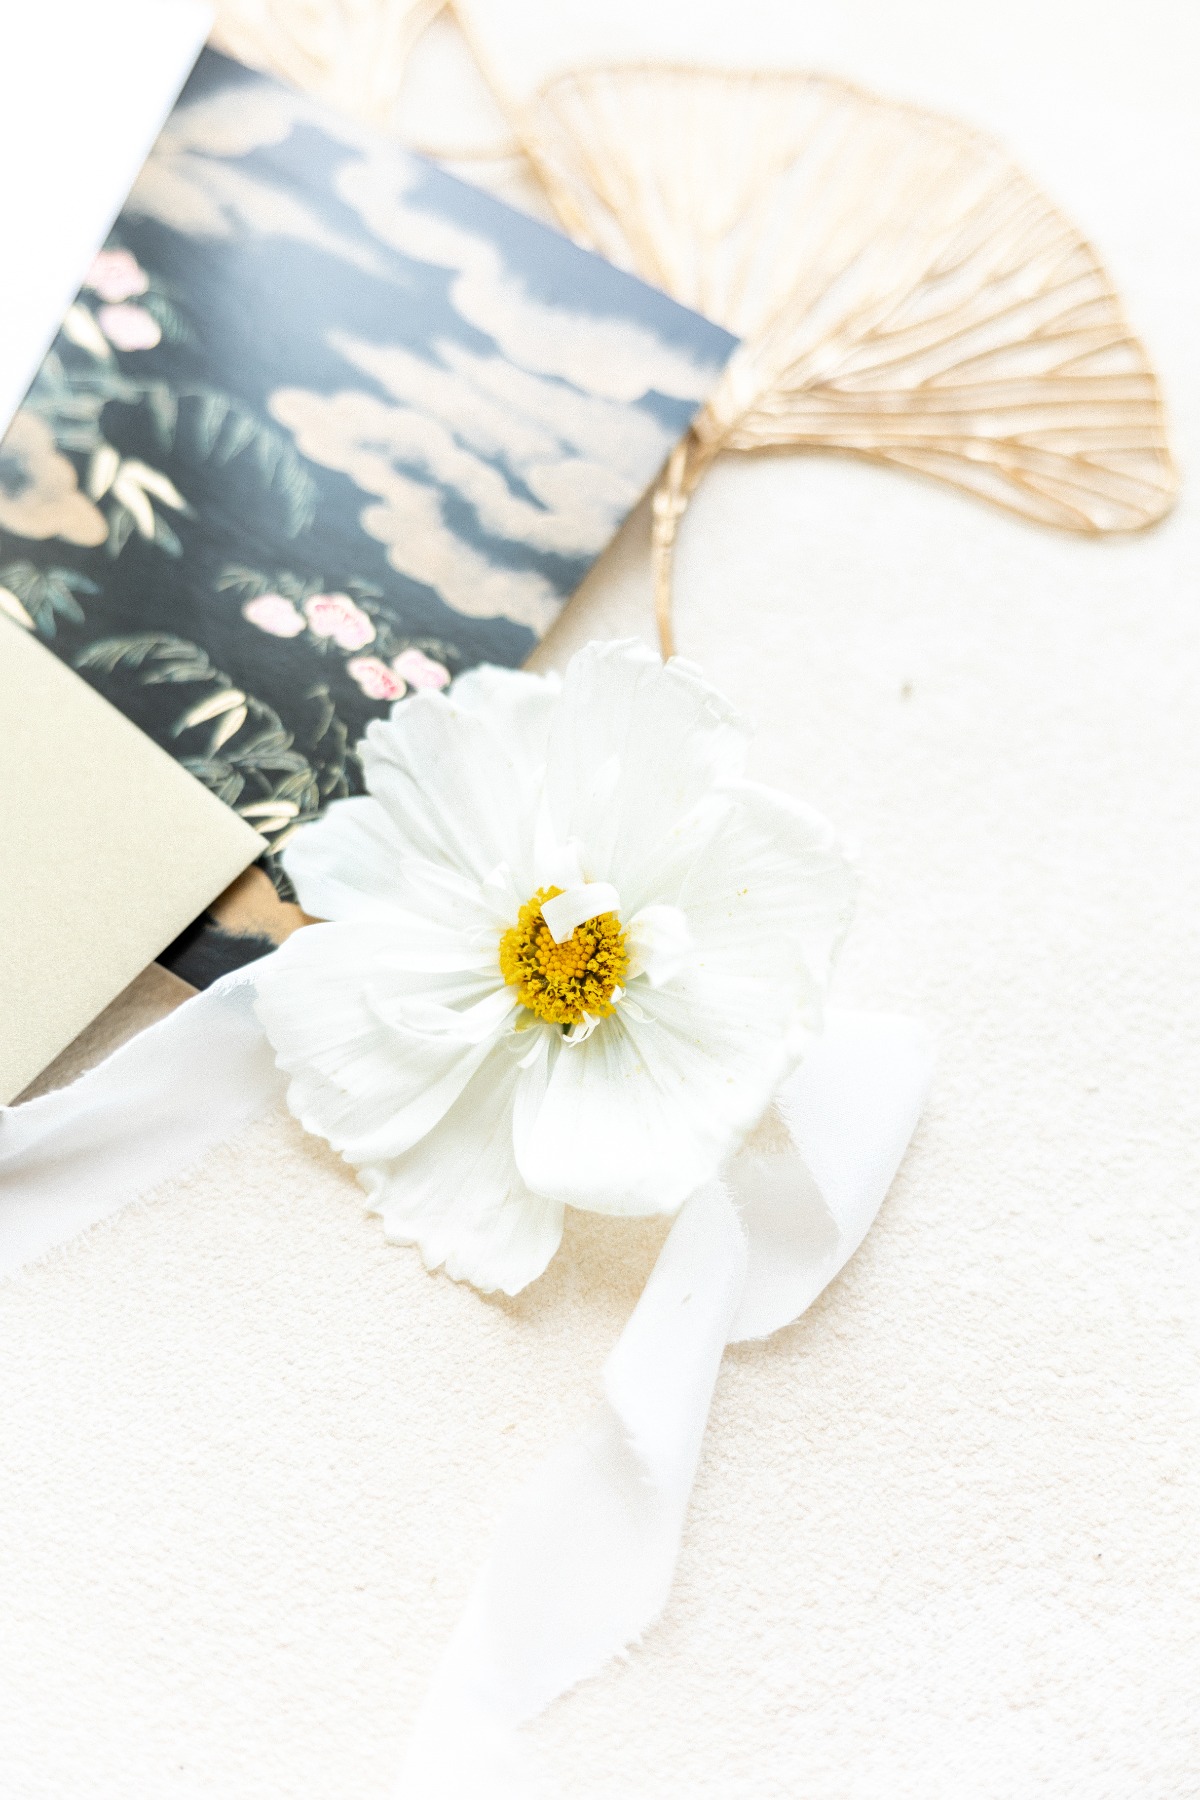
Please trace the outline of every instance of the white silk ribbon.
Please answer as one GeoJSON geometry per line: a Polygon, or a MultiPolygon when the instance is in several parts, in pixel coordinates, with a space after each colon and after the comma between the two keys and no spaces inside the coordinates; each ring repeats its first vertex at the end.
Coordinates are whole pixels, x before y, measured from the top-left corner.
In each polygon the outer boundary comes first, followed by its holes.
{"type": "Polygon", "coordinates": [[[719,1364],[726,1344],[764,1337],[799,1317],[840,1271],[866,1235],[898,1168],[924,1106],[934,1062],[927,1034],[914,1020],[888,1015],[831,1010],[821,1037],[775,1098],[775,1133],[762,1132],[680,1210],[636,1308],[604,1367],[604,1398],[587,1425],[551,1454],[512,1501],[418,1715],[396,1800],[528,1800],[531,1772],[516,1728],[640,1637],[659,1618],[668,1597],[719,1364]]]}
{"type": "MultiPolygon", "coordinates": [[[[893,1016],[832,1011],[803,1065],[780,1089],[767,1123],[711,1183],[695,1193],[680,1210],[638,1304],[605,1366],[602,1399],[587,1425],[549,1456],[511,1503],[418,1716],[398,1792],[402,1800],[495,1800],[528,1792],[517,1727],[644,1634],[666,1605],[721,1356],[727,1343],[764,1337],[798,1317],[843,1267],[875,1217],[918,1121],[933,1066],[926,1034],[914,1022],[893,1016]]],[[[0,1275],[14,1272],[184,1169],[286,1093],[254,1010],[254,968],[228,976],[135,1038],[68,1088],[0,1112],[0,1275]]]]}
{"type": "Polygon", "coordinates": [[[72,1084],[18,1106],[0,1108],[0,1276],[9,1275],[106,1218],[196,1160],[278,1099],[282,1103],[287,1087],[254,1012],[255,988],[252,967],[228,975],[137,1035],[72,1084]]]}

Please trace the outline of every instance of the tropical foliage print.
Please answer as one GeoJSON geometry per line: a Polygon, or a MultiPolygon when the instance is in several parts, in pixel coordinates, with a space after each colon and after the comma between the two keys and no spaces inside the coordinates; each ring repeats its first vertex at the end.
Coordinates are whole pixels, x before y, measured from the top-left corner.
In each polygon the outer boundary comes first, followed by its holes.
{"type": "Polygon", "coordinates": [[[363,783],[355,745],[386,709],[480,661],[519,665],[638,499],[716,381],[734,345],[725,333],[542,226],[274,82],[206,49],[0,446],[0,615],[45,642],[267,839],[267,871],[288,897],[275,853],[298,826],[363,783]]]}
{"type": "Polygon", "coordinates": [[[74,625],[84,625],[85,617],[79,596],[98,594],[99,586],[75,569],[51,566],[41,571],[31,562],[19,560],[0,567],[0,609],[17,623],[52,640],[57,634],[57,620],[61,618],[74,625]]]}
{"type": "MultiPolygon", "coordinates": [[[[208,583],[206,623],[263,650],[298,638],[331,668],[287,694],[289,721],[239,675],[217,666],[202,645],[162,628],[90,637],[88,613],[100,624],[125,606],[105,599],[111,576],[25,555],[0,563],[0,612],[61,651],[63,627],[80,639],[72,664],[169,748],[192,774],[269,840],[265,865],[286,898],[289,886],[274,855],[298,826],[318,816],[327,802],[362,788],[350,732],[367,721],[347,720],[333,689],[348,682],[374,713],[419,687],[444,688],[465,658],[453,639],[403,631],[382,585],[351,575],[339,590],[322,575],[225,562],[208,583]],[[166,706],[155,689],[173,690],[166,706]]],[[[285,432],[212,383],[171,381],[170,374],[141,371],[145,352],[197,341],[181,303],[114,237],[98,257],[0,450],[0,526],[35,553],[42,540],[96,554],[111,566],[138,540],[169,562],[184,556],[179,521],[197,521],[185,469],[206,464],[245,491],[248,485],[278,544],[310,536],[317,516],[318,486],[285,432]],[[129,454],[130,424],[151,447],[129,454]]],[[[154,610],[163,620],[170,615],[169,577],[163,574],[154,610]]]]}
{"type": "Polygon", "coordinates": [[[181,764],[271,840],[272,852],[277,851],[295,826],[317,816],[325,802],[349,793],[348,752],[345,728],[338,720],[326,690],[316,689],[310,697],[323,703],[314,741],[329,739],[317,769],[293,747],[293,737],[274,710],[240,688],[196,645],[168,635],[147,634],[97,640],[76,661],[81,671],[113,677],[118,671],[137,672],[143,687],[183,686],[191,688],[169,731],[179,743],[181,764]]]}

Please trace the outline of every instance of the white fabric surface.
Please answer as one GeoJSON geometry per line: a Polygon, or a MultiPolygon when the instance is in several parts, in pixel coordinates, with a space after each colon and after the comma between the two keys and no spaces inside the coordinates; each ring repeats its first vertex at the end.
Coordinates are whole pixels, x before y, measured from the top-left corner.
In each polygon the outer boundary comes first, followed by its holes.
{"type": "MultiPolygon", "coordinates": [[[[1200,361],[1192,6],[1020,3],[985,13],[943,0],[693,9],[693,44],[721,13],[882,87],[939,103],[999,130],[1098,241],[1163,372],[1186,482],[1179,511],[1147,539],[1093,544],[1041,533],[936,488],[846,462],[782,459],[718,467],[684,524],[679,567],[680,642],[759,722],[754,773],[804,794],[861,839],[867,891],[841,974],[841,998],[916,1012],[937,1025],[940,1077],[915,1146],[863,1251],[797,1327],[725,1358],[671,1607],[638,1652],[554,1706],[534,1729],[547,1774],[536,1800],[1013,1800],[1193,1800],[1200,1757],[1197,1642],[1195,1203],[1200,987],[1197,521],[1200,361]]],[[[373,1800],[389,1793],[407,1729],[507,1495],[596,1398],[599,1370],[653,1262],[663,1227],[576,1218],[545,1281],[514,1302],[483,1302],[385,1245],[342,1165],[281,1116],[22,1278],[0,1296],[4,1458],[0,1462],[0,1790],[18,1800],[220,1795],[225,1800],[373,1800]]],[[[560,665],[576,641],[647,626],[644,514],[599,569],[545,656],[560,665]]]]}
{"type": "MultiPolygon", "coordinates": [[[[727,1343],[763,1338],[795,1321],[852,1256],[877,1213],[918,1123],[933,1070],[928,1034],[912,1020],[833,1010],[799,1068],[783,1082],[749,1140],[683,1202],[632,1315],[604,1367],[604,1397],[590,1419],[535,1469],[510,1504],[422,1705],[398,1783],[403,1800],[520,1800],[532,1779],[518,1729],[657,1624],[668,1600],[719,1366],[727,1343]]],[[[265,992],[279,994],[281,952],[227,976],[139,1032],[75,1081],[0,1111],[0,1277],[14,1275],[191,1168],[209,1151],[289,1096],[260,1017],[265,992]]]]}

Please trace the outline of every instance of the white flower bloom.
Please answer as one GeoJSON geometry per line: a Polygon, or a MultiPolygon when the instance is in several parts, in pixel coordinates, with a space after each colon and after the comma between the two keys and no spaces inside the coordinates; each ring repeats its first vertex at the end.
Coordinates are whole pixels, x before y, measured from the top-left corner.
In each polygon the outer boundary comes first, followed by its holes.
{"type": "Polygon", "coordinates": [[[484,1288],[515,1293],[542,1272],[560,1241],[565,1205],[618,1214],[671,1213],[714,1172],[759,1116],[819,1022],[828,971],[852,910],[852,874],[827,822],[796,801],[741,778],[747,733],[727,702],[685,661],[667,663],[633,643],[593,644],[575,657],[562,680],[487,667],[462,675],[447,693],[420,691],[370,728],[361,751],[369,796],[340,802],[294,837],[284,859],[304,909],[331,922],[296,932],[260,971],[258,1015],[290,1080],[289,1106],[307,1129],[323,1136],[356,1167],[390,1238],[419,1246],[426,1263],[484,1288]]]}

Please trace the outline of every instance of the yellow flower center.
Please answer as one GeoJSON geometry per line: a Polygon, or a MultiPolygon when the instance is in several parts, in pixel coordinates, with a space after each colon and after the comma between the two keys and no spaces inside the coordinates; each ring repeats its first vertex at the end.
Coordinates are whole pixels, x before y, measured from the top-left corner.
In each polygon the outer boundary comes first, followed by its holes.
{"type": "Polygon", "coordinates": [[[540,889],[520,910],[517,923],[501,937],[499,953],[500,968],[506,982],[517,988],[520,1002],[539,1018],[563,1026],[581,1023],[585,1014],[600,1018],[614,1012],[613,992],[623,985],[629,961],[625,935],[616,912],[602,913],[577,926],[568,940],[557,945],[542,915],[542,904],[563,891],[558,887],[540,889]]]}

